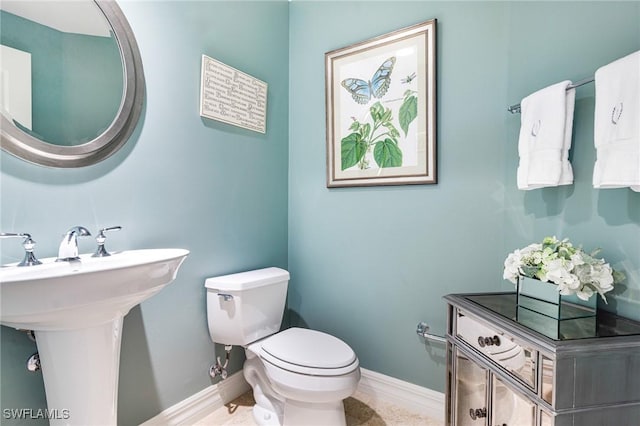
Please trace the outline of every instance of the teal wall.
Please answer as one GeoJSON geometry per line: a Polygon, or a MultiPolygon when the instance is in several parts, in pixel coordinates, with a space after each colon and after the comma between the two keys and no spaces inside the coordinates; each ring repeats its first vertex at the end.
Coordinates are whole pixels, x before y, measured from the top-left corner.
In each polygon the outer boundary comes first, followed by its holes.
{"type": "MultiPolygon", "coordinates": [[[[540,87],[568,78],[576,80],[592,74],[596,68],[640,47],[640,2],[332,2],[328,1],[260,2],[120,2],[139,43],[145,68],[147,96],[142,121],[125,149],[99,165],[75,170],[54,170],[33,166],[2,153],[1,230],[33,232],[41,256],[54,256],[61,233],[71,225],[81,224],[92,228],[120,223],[125,229],[109,238],[111,249],[178,246],[192,251],[174,283],[125,317],[120,384],[120,424],[136,424],[209,385],[208,368],[219,348],[210,343],[207,330],[203,281],[208,276],[270,265],[288,267],[291,272],[288,322],[327,331],[347,341],[357,352],[363,367],[439,391],[444,391],[444,352],[439,344],[425,345],[415,334],[416,322],[426,320],[437,334],[445,331],[445,307],[441,297],[452,292],[487,291],[511,288],[502,281],[502,262],[510,251],[551,234],[569,238],[588,247],[603,247],[606,258],[630,277],[605,308],[636,317],[640,300],[640,195],[624,189],[595,191],[590,185],[593,162],[593,85],[578,89],[572,161],[577,179],[572,187],[523,192],[516,190],[518,116],[507,113],[505,108],[540,87]],[[324,53],[431,18],[438,18],[437,92],[438,185],[327,189],[325,183],[324,53]],[[198,117],[199,63],[203,52],[269,83],[268,133],[264,136],[198,117]]],[[[22,334],[2,327],[2,407],[44,407],[42,381],[24,371],[23,362],[35,349],[22,334]]],[[[0,241],[4,263],[21,257],[18,241],[0,241]]],[[[240,369],[241,351],[234,351],[232,372],[240,369]]],[[[93,250],[93,240],[83,240],[81,252],[93,250]]]]}
{"type": "MultiPolygon", "coordinates": [[[[121,357],[119,408],[119,425],[135,425],[212,384],[207,370],[224,349],[212,343],[207,330],[204,279],[210,276],[269,266],[287,267],[288,61],[288,2],[156,2],[122,1],[120,5],[134,31],[141,52],[146,78],[146,99],[142,119],[128,144],[118,154],[95,166],[72,170],[43,168],[23,162],[3,152],[1,158],[1,231],[31,232],[38,245],[35,252],[41,257],[55,256],[62,234],[72,225],[84,225],[92,231],[108,225],[122,225],[124,230],[110,235],[106,246],[112,250],[171,247],[182,247],[191,251],[174,282],[125,316],[121,357]],[[269,83],[266,136],[199,117],[200,65],[203,53],[269,83]]],[[[45,408],[41,375],[26,372],[25,361],[36,349],[23,333],[1,327],[1,408],[45,408]]],[[[20,240],[0,240],[3,264],[22,258],[20,240]]],[[[95,248],[94,238],[80,239],[80,252],[92,252],[95,248]]],[[[244,353],[234,350],[231,372],[240,370],[244,353]]],[[[1,418],[2,425],[18,424],[1,418]]]]}
{"type": "MultiPolygon", "coordinates": [[[[519,119],[505,119],[505,139],[515,143],[504,143],[506,162],[504,166],[505,193],[504,197],[505,253],[548,235],[566,237],[590,250],[602,247],[600,255],[626,274],[628,279],[614,291],[614,296],[607,297],[608,305],[600,304],[602,308],[640,320],[640,194],[627,189],[595,190],[591,184],[596,153],[593,145],[594,83],[576,89],[576,104],[574,116],[573,147],[570,155],[576,182],[571,186],[530,191],[517,191],[515,181],[519,119]]],[[[619,3],[609,2],[580,3],[579,8],[573,2],[548,4],[544,3],[516,3],[510,7],[507,28],[509,34],[507,74],[509,100],[517,100],[523,95],[566,78],[576,81],[593,75],[599,67],[640,49],[640,1],[619,3]],[[540,28],[542,21],[546,31],[538,31],[536,37],[527,36],[540,28]],[[546,50],[542,47],[552,45],[556,48],[546,50]]]]}
{"type": "Polygon", "coordinates": [[[627,273],[629,280],[617,289],[605,308],[640,319],[640,195],[627,189],[595,191],[590,185],[595,155],[593,144],[594,84],[578,89],[572,157],[575,173],[574,186],[525,192],[516,189],[517,147],[519,116],[509,114],[505,109],[535,90],[565,79],[579,80],[590,75],[600,66],[640,48],[640,2],[292,2],[290,10],[289,231],[289,266],[292,276],[289,304],[293,321],[326,331],[345,339],[356,351],[363,367],[439,391],[444,391],[444,352],[441,344],[425,345],[415,334],[416,323],[426,320],[439,335],[445,332],[445,305],[441,298],[448,293],[505,290],[514,288],[502,279],[502,264],[508,253],[551,234],[568,238],[588,249],[602,247],[605,258],[627,273]],[[327,189],[325,185],[325,121],[323,53],[436,17],[437,21],[437,105],[438,185],[327,189]]]}

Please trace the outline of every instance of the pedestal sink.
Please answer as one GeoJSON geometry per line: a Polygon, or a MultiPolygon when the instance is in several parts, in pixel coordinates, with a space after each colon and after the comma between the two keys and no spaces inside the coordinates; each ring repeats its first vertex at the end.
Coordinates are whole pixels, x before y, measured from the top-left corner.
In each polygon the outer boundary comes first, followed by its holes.
{"type": "Polygon", "coordinates": [[[117,391],[121,333],[123,318],[131,308],[154,295],[176,278],[177,271],[189,252],[183,249],[150,249],[118,252],[108,257],[94,258],[84,254],[78,262],[55,262],[55,258],[41,259],[44,264],[28,267],[6,266],[0,268],[0,324],[18,329],[34,330],[41,364],[51,425],[117,425],[117,391]]]}

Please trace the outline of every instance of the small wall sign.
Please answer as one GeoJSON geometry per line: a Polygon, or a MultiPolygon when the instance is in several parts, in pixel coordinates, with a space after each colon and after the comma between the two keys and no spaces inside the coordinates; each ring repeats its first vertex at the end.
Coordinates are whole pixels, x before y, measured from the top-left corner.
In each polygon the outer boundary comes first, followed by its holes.
{"type": "Polygon", "coordinates": [[[261,133],[266,133],[267,91],[268,84],[264,82],[212,58],[202,54],[200,113],[202,117],[216,120],[261,133]]]}

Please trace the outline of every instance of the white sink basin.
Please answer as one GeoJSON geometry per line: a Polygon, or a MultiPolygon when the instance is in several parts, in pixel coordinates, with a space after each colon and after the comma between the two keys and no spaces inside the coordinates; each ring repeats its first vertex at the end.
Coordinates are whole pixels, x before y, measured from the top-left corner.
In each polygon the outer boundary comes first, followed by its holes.
{"type": "Polygon", "coordinates": [[[55,258],[41,259],[42,265],[25,267],[7,266],[0,268],[0,323],[14,328],[36,330],[60,330],[78,327],[79,321],[88,326],[105,322],[116,316],[124,316],[131,308],[155,294],[174,279],[178,269],[189,252],[183,249],[150,249],[118,252],[108,257],[92,258],[90,254],[81,256],[81,260],[70,262],[55,262],[55,258]]]}
{"type": "Polygon", "coordinates": [[[95,258],[84,254],[78,262],[55,262],[55,258],[42,259],[43,265],[24,267],[9,265],[0,268],[0,324],[16,328],[34,330],[42,369],[48,408],[69,415],[48,419],[51,426],[86,425],[117,425],[117,397],[119,361],[123,319],[131,308],[155,294],[176,278],[177,271],[189,252],[183,249],[151,249],[118,252],[108,257],[95,258]]]}

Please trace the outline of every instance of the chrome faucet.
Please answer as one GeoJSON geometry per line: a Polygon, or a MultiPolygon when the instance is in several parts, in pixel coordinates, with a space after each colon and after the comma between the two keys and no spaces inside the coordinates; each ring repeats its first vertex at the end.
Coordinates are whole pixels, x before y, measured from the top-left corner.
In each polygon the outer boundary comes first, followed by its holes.
{"type": "Polygon", "coordinates": [[[90,232],[85,228],[81,226],[76,226],[69,229],[64,236],[62,242],[60,243],[57,261],[69,261],[78,260],[79,258],[77,240],[77,236],[91,236],[90,232]]]}
{"type": "Polygon", "coordinates": [[[4,233],[0,233],[0,238],[11,238],[20,237],[24,238],[23,243],[22,243],[25,250],[25,255],[22,261],[17,265],[21,267],[26,266],[30,266],[42,264],[35,256],[33,252],[36,242],[32,239],[30,234],[26,233],[6,233],[2,232],[4,233]]]}

